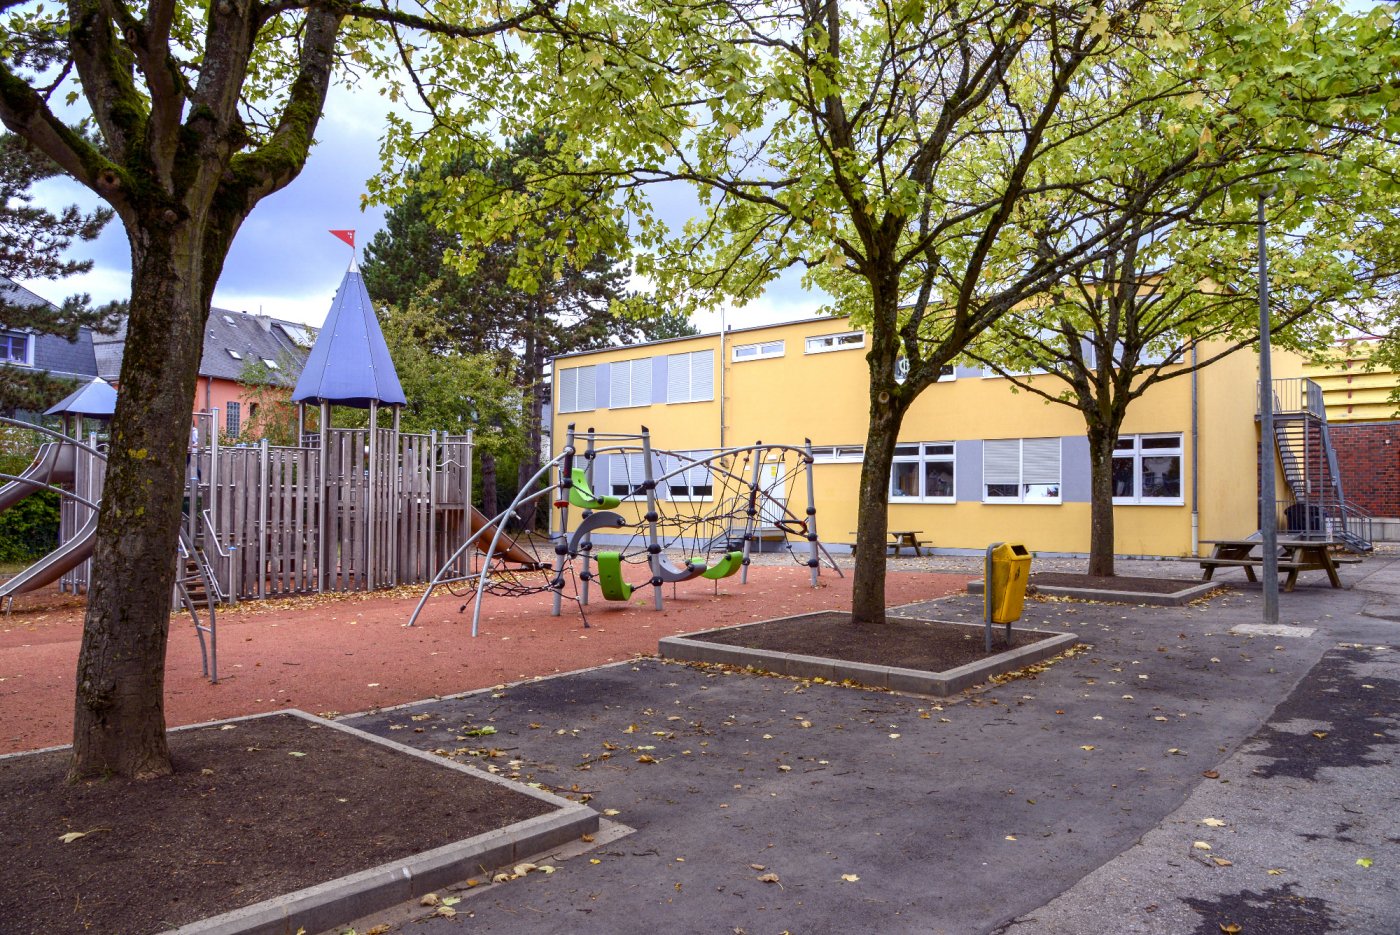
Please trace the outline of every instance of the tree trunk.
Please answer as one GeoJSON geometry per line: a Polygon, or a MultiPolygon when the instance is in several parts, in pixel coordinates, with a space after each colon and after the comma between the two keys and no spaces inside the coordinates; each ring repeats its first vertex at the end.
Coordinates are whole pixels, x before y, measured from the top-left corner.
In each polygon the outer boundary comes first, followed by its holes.
{"type": "Polygon", "coordinates": [[[494,517],[498,511],[497,471],[496,460],[493,454],[483,451],[481,455],[482,511],[485,516],[494,517]]]}
{"type": "Polygon", "coordinates": [[[77,672],[74,742],[69,779],[111,774],[142,779],[172,772],[163,711],[164,665],[171,608],[189,429],[210,289],[224,254],[206,259],[206,244],[182,227],[144,225],[132,233],[133,273],[128,334],[113,429],[77,672]]]}
{"type": "Polygon", "coordinates": [[[1092,576],[1112,577],[1115,573],[1114,562],[1115,541],[1113,495],[1113,453],[1117,432],[1099,432],[1089,431],[1091,473],[1091,530],[1088,574],[1092,576]]]}
{"type": "MultiPolygon", "coordinates": [[[[524,388],[525,448],[518,466],[517,488],[522,494],[527,493],[526,484],[539,469],[541,458],[541,423],[542,419],[541,376],[543,369],[543,351],[537,333],[540,325],[538,317],[532,316],[526,336],[521,381],[524,388]]],[[[538,499],[531,499],[522,504],[519,513],[521,526],[526,532],[535,530],[538,513],[538,499]]]]}
{"type": "Polygon", "coordinates": [[[888,526],[888,497],[892,460],[904,412],[872,389],[871,413],[859,490],[857,526],[857,551],[853,575],[852,620],[856,623],[884,624],[885,620],[886,543],[888,526]]]}

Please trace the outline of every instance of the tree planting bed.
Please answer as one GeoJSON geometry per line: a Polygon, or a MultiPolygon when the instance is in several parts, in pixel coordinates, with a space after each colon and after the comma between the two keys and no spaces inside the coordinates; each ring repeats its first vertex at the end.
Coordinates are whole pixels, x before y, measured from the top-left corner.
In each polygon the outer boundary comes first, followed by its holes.
{"type": "Polygon", "coordinates": [[[589,808],[295,711],[187,728],[169,734],[176,773],[159,779],[63,782],[70,751],[62,749],[0,757],[0,929],[11,935],[83,931],[145,935],[223,914],[217,932],[316,932],[559,844],[596,829],[598,817],[589,808]]]}
{"type": "MultiPolygon", "coordinates": [[[[1030,576],[1029,583],[1036,593],[1049,596],[1071,597],[1085,600],[1149,605],[1180,606],[1202,597],[1214,589],[1220,587],[1220,583],[1197,580],[1147,577],[1115,576],[1110,577],[1060,572],[1037,572],[1030,576]]],[[[981,578],[968,582],[967,589],[969,594],[981,594],[983,585],[981,578]]]]}
{"type": "Polygon", "coordinates": [[[864,685],[943,696],[1055,655],[1076,642],[1072,634],[1013,627],[1010,647],[1006,646],[1006,627],[994,626],[992,654],[986,653],[984,626],[891,616],[882,625],[854,624],[846,612],[821,612],[661,639],[660,655],[677,660],[748,666],[785,675],[853,681],[864,685]]]}

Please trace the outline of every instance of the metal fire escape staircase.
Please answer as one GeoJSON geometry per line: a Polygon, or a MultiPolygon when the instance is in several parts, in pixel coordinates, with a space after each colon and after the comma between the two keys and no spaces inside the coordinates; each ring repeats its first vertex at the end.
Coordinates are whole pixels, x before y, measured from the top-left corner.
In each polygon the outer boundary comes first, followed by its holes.
{"type": "Polygon", "coordinates": [[[1371,513],[1346,500],[1328,425],[1321,387],[1314,381],[1302,378],[1273,380],[1275,443],[1287,485],[1287,497],[1281,499],[1280,529],[1297,538],[1338,540],[1351,552],[1368,552],[1372,550],[1371,513]]]}

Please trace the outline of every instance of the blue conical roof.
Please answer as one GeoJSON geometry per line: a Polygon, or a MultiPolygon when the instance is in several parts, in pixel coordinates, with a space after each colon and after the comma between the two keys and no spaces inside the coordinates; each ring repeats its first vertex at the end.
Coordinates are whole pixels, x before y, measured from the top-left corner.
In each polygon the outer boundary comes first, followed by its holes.
{"type": "Polygon", "coordinates": [[[312,348],[295,388],[292,399],[296,402],[328,402],[332,404],[368,408],[372,400],[387,405],[404,405],[406,399],[380,328],[368,293],[356,264],[352,263],[337,292],[323,326],[312,348]]]}
{"type": "Polygon", "coordinates": [[[106,418],[111,418],[114,412],[117,394],[115,388],[98,376],[46,411],[44,415],[79,415],[106,418]]]}

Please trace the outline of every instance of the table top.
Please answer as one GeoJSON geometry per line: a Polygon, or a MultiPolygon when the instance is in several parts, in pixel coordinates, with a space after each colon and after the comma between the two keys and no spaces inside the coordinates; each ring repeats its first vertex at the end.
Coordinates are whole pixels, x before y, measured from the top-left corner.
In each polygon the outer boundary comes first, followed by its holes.
{"type": "Polygon", "coordinates": [[[888,534],[892,536],[913,535],[918,534],[922,534],[924,530],[888,530],[888,534]]]}
{"type": "MultiPolygon", "coordinates": [[[[1277,546],[1291,548],[1313,547],[1334,548],[1342,545],[1341,541],[1314,539],[1299,539],[1280,537],[1276,540],[1277,546]]],[[[1215,539],[1211,540],[1199,540],[1204,544],[1211,544],[1231,546],[1258,546],[1263,544],[1263,539],[1215,539]]]]}

